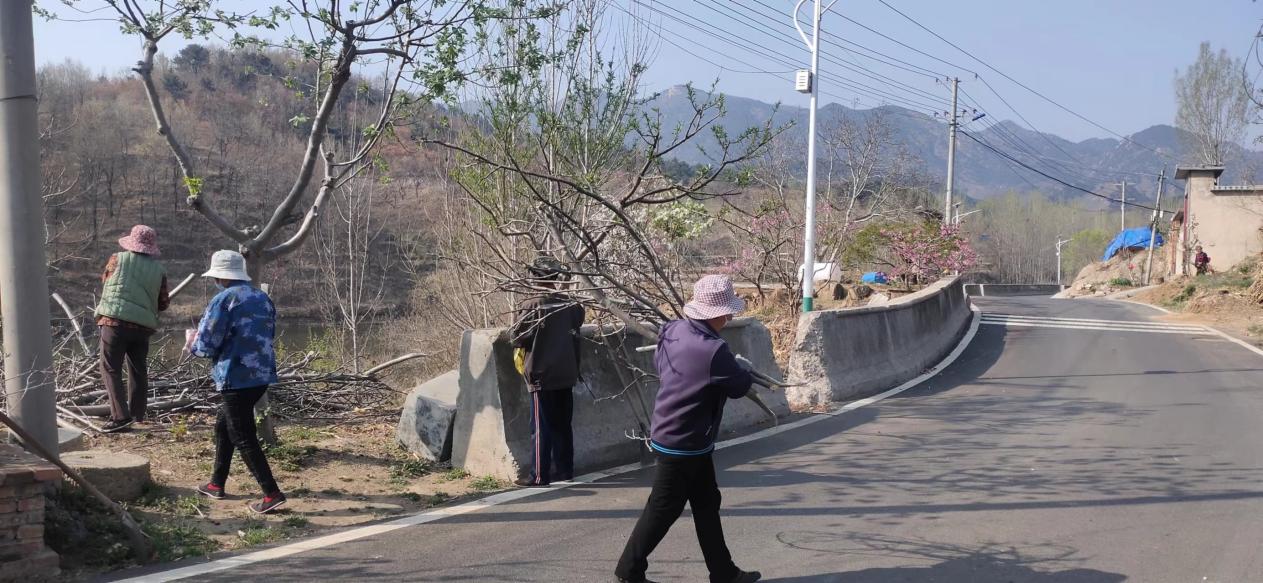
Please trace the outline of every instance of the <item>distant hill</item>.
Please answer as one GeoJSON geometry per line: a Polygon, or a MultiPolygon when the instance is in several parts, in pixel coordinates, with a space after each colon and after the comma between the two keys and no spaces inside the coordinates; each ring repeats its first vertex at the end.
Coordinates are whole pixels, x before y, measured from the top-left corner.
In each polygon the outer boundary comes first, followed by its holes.
{"type": "MultiPolygon", "coordinates": [[[[1171,176],[1176,162],[1186,163],[1178,129],[1168,125],[1156,125],[1129,136],[1135,143],[1113,138],[1097,138],[1075,142],[1050,134],[1038,133],[1013,122],[1003,121],[990,128],[979,122],[963,124],[962,130],[1030,165],[1073,184],[1103,193],[1117,195],[1119,181],[1127,180],[1129,194],[1151,198],[1156,188],[1156,175],[1165,162],[1171,176]]],[[[1012,192],[1039,191],[1060,198],[1074,199],[1089,196],[1017,166],[964,136],[959,137],[957,156],[957,190],[973,198],[986,198],[1012,192]]],[[[895,105],[869,109],[852,109],[831,102],[819,110],[819,123],[824,126],[844,116],[860,121],[875,115],[884,115],[899,143],[924,164],[925,172],[939,180],[945,179],[947,148],[947,127],[945,121],[895,105]]],[[[731,134],[773,119],[776,124],[794,123],[789,131],[805,149],[807,108],[772,104],[753,99],[727,95],[724,100],[728,111],[722,124],[731,134]]],[[[684,87],[678,86],[663,91],[648,105],[662,111],[666,127],[683,120],[692,113],[684,87]]],[[[692,164],[708,162],[700,147],[681,149],[678,158],[692,164]]],[[[1252,159],[1257,167],[1263,163],[1263,153],[1236,148],[1236,160],[1252,159]]],[[[1223,180],[1228,183],[1238,182],[1242,163],[1231,164],[1223,180]]],[[[713,138],[703,133],[699,146],[713,148],[713,138]]],[[[1175,191],[1168,185],[1168,194],[1175,191]]]]}

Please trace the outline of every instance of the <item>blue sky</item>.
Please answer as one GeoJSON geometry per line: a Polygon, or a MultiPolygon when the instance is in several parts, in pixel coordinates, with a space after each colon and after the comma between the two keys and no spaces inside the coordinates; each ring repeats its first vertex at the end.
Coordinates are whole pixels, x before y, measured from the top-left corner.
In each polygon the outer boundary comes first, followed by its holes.
{"type": "MultiPolygon", "coordinates": [[[[1236,56],[1244,56],[1263,18],[1263,5],[1249,0],[982,0],[954,2],[935,0],[887,0],[890,4],[1001,71],[1110,130],[1128,135],[1154,124],[1173,122],[1175,108],[1172,86],[1175,71],[1194,60],[1199,42],[1208,41],[1236,56]]],[[[912,47],[902,47],[834,14],[826,16],[823,28],[829,60],[822,61],[821,86],[825,100],[866,107],[886,102],[922,110],[943,109],[948,90],[927,75],[908,72],[862,55],[897,59],[936,73],[960,76],[968,105],[980,107],[993,120],[1018,118],[1000,99],[1004,99],[1037,129],[1077,140],[1111,135],[1036,96],[915,26],[876,0],[839,0],[833,11],[912,47]],[[994,92],[969,71],[980,73],[994,92]]],[[[718,78],[720,90],[730,94],[793,105],[806,105],[806,97],[793,91],[790,82],[766,73],[732,72],[759,70],[778,72],[806,66],[807,52],[786,24],[794,2],[782,0],[616,0],[663,37],[647,77],[647,88],[655,90],[690,81],[703,86],[718,78]]],[[[139,43],[118,33],[117,25],[103,22],[46,22],[36,19],[36,54],[40,64],[72,59],[104,73],[124,71],[139,55],[139,43]]],[[[632,18],[617,8],[610,14],[626,22],[632,18]]]]}

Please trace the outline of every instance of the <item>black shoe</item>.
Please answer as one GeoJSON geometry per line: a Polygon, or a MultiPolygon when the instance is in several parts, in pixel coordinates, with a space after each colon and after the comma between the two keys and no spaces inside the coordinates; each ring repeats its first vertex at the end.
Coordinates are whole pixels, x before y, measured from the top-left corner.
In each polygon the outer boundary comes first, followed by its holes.
{"type": "Polygon", "coordinates": [[[640,579],[628,579],[621,577],[616,576],[615,579],[618,583],[656,583],[654,581],[642,578],[640,579]]]}
{"type": "Polygon", "coordinates": [[[101,431],[104,433],[111,433],[128,431],[134,422],[131,418],[126,420],[116,421],[111,420],[102,426],[101,431]]]}
{"type": "Polygon", "coordinates": [[[198,486],[197,491],[201,494],[213,499],[220,500],[224,499],[226,495],[224,488],[221,486],[217,486],[210,482],[198,486]]]}
{"type": "Polygon", "coordinates": [[[761,575],[758,571],[746,572],[739,570],[737,574],[730,580],[730,583],[753,583],[761,579],[761,575]]]}
{"type": "Polygon", "coordinates": [[[514,483],[517,486],[527,488],[545,488],[549,487],[549,483],[537,483],[532,480],[528,478],[520,478],[514,481],[514,483]]]}
{"type": "Polygon", "coordinates": [[[257,514],[264,514],[272,512],[281,506],[286,502],[286,498],[283,493],[277,492],[277,493],[265,496],[261,501],[249,504],[249,509],[257,514]]]}

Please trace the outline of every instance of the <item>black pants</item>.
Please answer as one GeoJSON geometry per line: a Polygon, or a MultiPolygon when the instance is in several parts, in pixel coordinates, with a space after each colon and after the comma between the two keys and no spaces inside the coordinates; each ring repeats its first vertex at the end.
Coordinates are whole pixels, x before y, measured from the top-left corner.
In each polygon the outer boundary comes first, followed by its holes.
{"type": "Polygon", "coordinates": [[[712,582],[726,583],[732,580],[738,572],[725,542],[720,517],[721,495],[717,485],[713,460],[710,454],[699,456],[670,456],[658,454],[653,487],[645,507],[626,545],[615,571],[616,575],[630,581],[643,581],[648,565],[648,557],[658,545],[681,514],[687,501],[691,509],[698,539],[712,582]]]}
{"type": "Polygon", "coordinates": [[[573,409],[573,392],[571,387],[553,390],[545,389],[531,392],[531,421],[532,443],[530,480],[536,484],[547,484],[554,480],[561,481],[572,479],[574,474],[573,461],[574,452],[572,423],[573,409]]]}
{"type": "Polygon", "coordinates": [[[147,365],[150,338],[154,331],[136,328],[116,326],[100,326],[100,373],[109,399],[111,421],[121,421],[132,419],[142,421],[146,414],[148,390],[147,365]],[[125,391],[123,384],[122,373],[125,362],[128,370],[128,385],[125,391]]]}
{"type": "Polygon", "coordinates": [[[211,483],[223,488],[228,477],[234,450],[239,451],[243,460],[265,495],[280,492],[257,436],[254,414],[254,405],[265,393],[267,386],[242,389],[227,389],[221,392],[222,402],[218,411],[215,427],[216,458],[211,483]]]}

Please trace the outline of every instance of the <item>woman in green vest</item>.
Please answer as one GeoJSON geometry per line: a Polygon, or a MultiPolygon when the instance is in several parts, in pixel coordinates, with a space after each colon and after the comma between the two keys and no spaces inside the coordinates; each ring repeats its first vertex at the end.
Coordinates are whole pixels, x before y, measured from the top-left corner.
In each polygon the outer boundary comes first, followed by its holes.
{"type": "Polygon", "coordinates": [[[156,259],[160,254],[154,229],[144,225],[135,225],[128,236],[118,239],[123,251],[112,255],[102,275],[103,288],[100,302],[95,311],[100,333],[100,372],[110,401],[111,419],[102,429],[108,433],[120,431],[145,418],[148,392],[147,363],[150,338],[158,328],[158,313],[167,310],[169,303],[168,284],[164,269],[156,259]],[[128,391],[124,392],[121,373],[125,361],[128,369],[128,391]]]}

